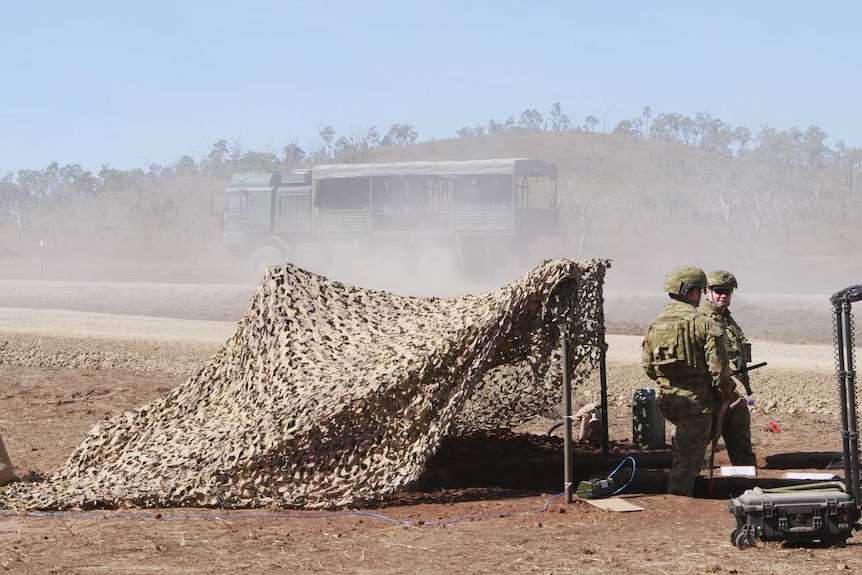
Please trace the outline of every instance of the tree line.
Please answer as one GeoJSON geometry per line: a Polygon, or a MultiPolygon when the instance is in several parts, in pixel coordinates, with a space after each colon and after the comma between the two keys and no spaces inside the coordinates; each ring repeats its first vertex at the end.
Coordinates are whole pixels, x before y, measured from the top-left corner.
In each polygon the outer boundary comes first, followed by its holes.
{"type": "MultiPolygon", "coordinates": [[[[745,127],[734,127],[704,111],[691,117],[676,113],[653,114],[648,105],[638,117],[621,120],[610,130],[597,116],[587,116],[578,124],[555,102],[545,114],[533,108],[502,121],[490,120],[484,125],[459,129],[454,139],[486,138],[507,133],[578,132],[604,138],[609,142],[627,140],[651,142],[665,150],[664,171],[677,171],[680,179],[685,170],[694,170],[701,189],[698,210],[732,228],[745,222],[757,237],[765,226],[782,218],[803,219],[807,222],[862,220],[862,199],[857,183],[862,166],[862,149],[839,142],[831,149],[826,143],[828,135],[817,126],[781,131],[764,125],[755,133],[745,127]]],[[[330,125],[320,130],[318,142],[306,149],[293,142],[285,145],[280,153],[245,150],[222,139],[214,143],[205,157],[197,159],[184,155],[172,165],[120,170],[105,165],[95,174],[77,165],[61,166],[54,162],[42,170],[20,170],[0,178],[0,222],[14,220],[19,227],[31,211],[63,213],[66,205],[79,199],[111,197],[124,192],[170,187],[170,182],[193,176],[225,181],[234,173],[250,171],[288,171],[323,163],[350,163],[370,161],[379,150],[418,144],[418,133],[412,125],[403,122],[381,132],[376,126],[341,136],[330,125]]],[[[586,233],[593,215],[604,213],[643,213],[647,219],[666,216],[664,207],[635,175],[628,178],[619,190],[601,186],[594,190],[583,184],[582,174],[562,174],[568,181],[561,194],[568,217],[586,233]]],[[[172,204],[163,209],[177,211],[172,204]]]]}
{"type": "MultiPolygon", "coordinates": [[[[96,175],[76,164],[60,167],[55,161],[42,170],[25,169],[7,173],[0,181],[0,210],[60,197],[99,196],[183,176],[200,175],[223,178],[242,171],[286,171],[321,163],[354,163],[368,160],[374,151],[390,147],[416,144],[419,134],[411,124],[394,124],[382,135],[377,126],[340,136],[330,125],[318,132],[319,141],[307,150],[295,142],[285,145],[281,153],[246,150],[222,140],[214,143],[206,156],[197,160],[185,154],[171,166],[152,164],[144,169],[117,170],[105,164],[96,175]]],[[[783,132],[764,125],[757,134],[742,126],[734,127],[706,112],[690,117],[675,113],[661,113],[654,117],[648,105],[639,117],[620,120],[611,131],[602,131],[611,135],[678,144],[723,156],[819,168],[838,168],[842,170],[849,188],[854,189],[862,161],[862,149],[848,146],[841,140],[831,149],[825,142],[829,136],[819,127],[810,126],[804,132],[795,127],[783,132]]],[[[570,131],[594,133],[601,122],[597,116],[587,115],[579,126],[563,110],[557,101],[545,115],[535,109],[526,109],[517,119],[510,117],[503,121],[489,120],[486,125],[460,128],[454,137],[465,138],[513,132],[570,131]]]]}

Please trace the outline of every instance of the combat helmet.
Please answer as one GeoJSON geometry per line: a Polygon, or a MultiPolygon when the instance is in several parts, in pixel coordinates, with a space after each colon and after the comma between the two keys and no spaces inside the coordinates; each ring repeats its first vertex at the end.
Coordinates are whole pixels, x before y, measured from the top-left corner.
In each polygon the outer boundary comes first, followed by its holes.
{"type": "Polygon", "coordinates": [[[734,289],[738,288],[737,280],[733,274],[725,270],[716,270],[711,272],[707,276],[707,287],[728,287],[734,289]]]}
{"type": "Polygon", "coordinates": [[[692,288],[705,288],[707,284],[707,277],[703,270],[699,268],[691,266],[683,266],[672,269],[665,277],[664,282],[664,291],[673,296],[682,296],[689,292],[692,288]]]}

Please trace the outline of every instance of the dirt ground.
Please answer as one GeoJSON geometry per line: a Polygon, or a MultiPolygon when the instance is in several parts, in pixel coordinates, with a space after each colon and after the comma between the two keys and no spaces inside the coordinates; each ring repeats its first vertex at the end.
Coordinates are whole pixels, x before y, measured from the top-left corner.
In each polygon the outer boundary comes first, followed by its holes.
{"type": "MultiPolygon", "coordinates": [[[[563,458],[561,433],[546,434],[554,419],[539,418],[526,427],[446,439],[414,487],[379,508],[322,513],[267,509],[228,512],[210,509],[139,509],[103,512],[7,514],[0,516],[0,568],[13,573],[418,573],[713,573],[766,574],[862,572],[859,536],[850,539],[846,548],[765,543],[744,552],[729,543],[735,520],[728,510],[728,500],[748,487],[785,485],[785,471],[831,471],[840,456],[841,442],[832,351],[830,308],[826,296],[738,298],[733,309],[755,345],[755,361],[768,361],[770,366],[751,376],[757,402],[752,412],[753,436],[760,467],[757,478],[716,477],[712,494],[708,493],[705,472],[694,499],[663,494],[671,458],[669,449],[635,450],[631,443],[631,392],[648,384],[637,363],[638,343],[646,322],[665,303],[661,298],[628,294],[607,294],[608,338],[609,452],[579,444],[572,455],[576,480],[608,476],[629,455],[637,462],[633,475],[627,462],[613,477],[626,485],[619,498],[644,510],[624,513],[601,510],[578,498],[567,504],[563,495],[563,458]]],[[[0,393],[4,394],[0,430],[19,475],[34,480],[60,467],[94,422],[160,397],[183,381],[232,334],[256,286],[249,284],[160,283],[0,280],[0,393]]],[[[598,399],[595,378],[576,391],[581,402],[598,399]]],[[[716,465],[728,465],[725,451],[718,451],[716,465]]]]}

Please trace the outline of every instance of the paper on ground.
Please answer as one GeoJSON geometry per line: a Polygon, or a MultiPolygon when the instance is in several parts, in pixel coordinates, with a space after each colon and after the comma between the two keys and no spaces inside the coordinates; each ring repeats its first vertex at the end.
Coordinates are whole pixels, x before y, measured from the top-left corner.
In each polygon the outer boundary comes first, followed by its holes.
{"type": "Polygon", "coordinates": [[[612,498],[598,499],[579,499],[598,508],[608,511],[623,512],[642,511],[644,508],[637,506],[619,498],[611,497],[612,498]]]}
{"type": "Polygon", "coordinates": [[[793,472],[787,472],[782,476],[788,479],[811,480],[829,481],[839,479],[838,475],[831,473],[793,472]]]}
{"type": "Polygon", "coordinates": [[[735,476],[756,476],[756,468],[753,466],[722,466],[720,469],[722,477],[735,476]]]}

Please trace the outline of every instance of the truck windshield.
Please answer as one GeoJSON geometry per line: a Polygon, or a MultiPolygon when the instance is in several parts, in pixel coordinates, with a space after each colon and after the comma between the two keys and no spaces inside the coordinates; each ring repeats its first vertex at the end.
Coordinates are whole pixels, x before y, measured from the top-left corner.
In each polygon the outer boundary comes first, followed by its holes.
{"type": "Polygon", "coordinates": [[[228,193],[225,197],[225,213],[233,215],[240,214],[248,214],[251,210],[251,195],[245,192],[238,192],[234,193],[228,193]]]}

